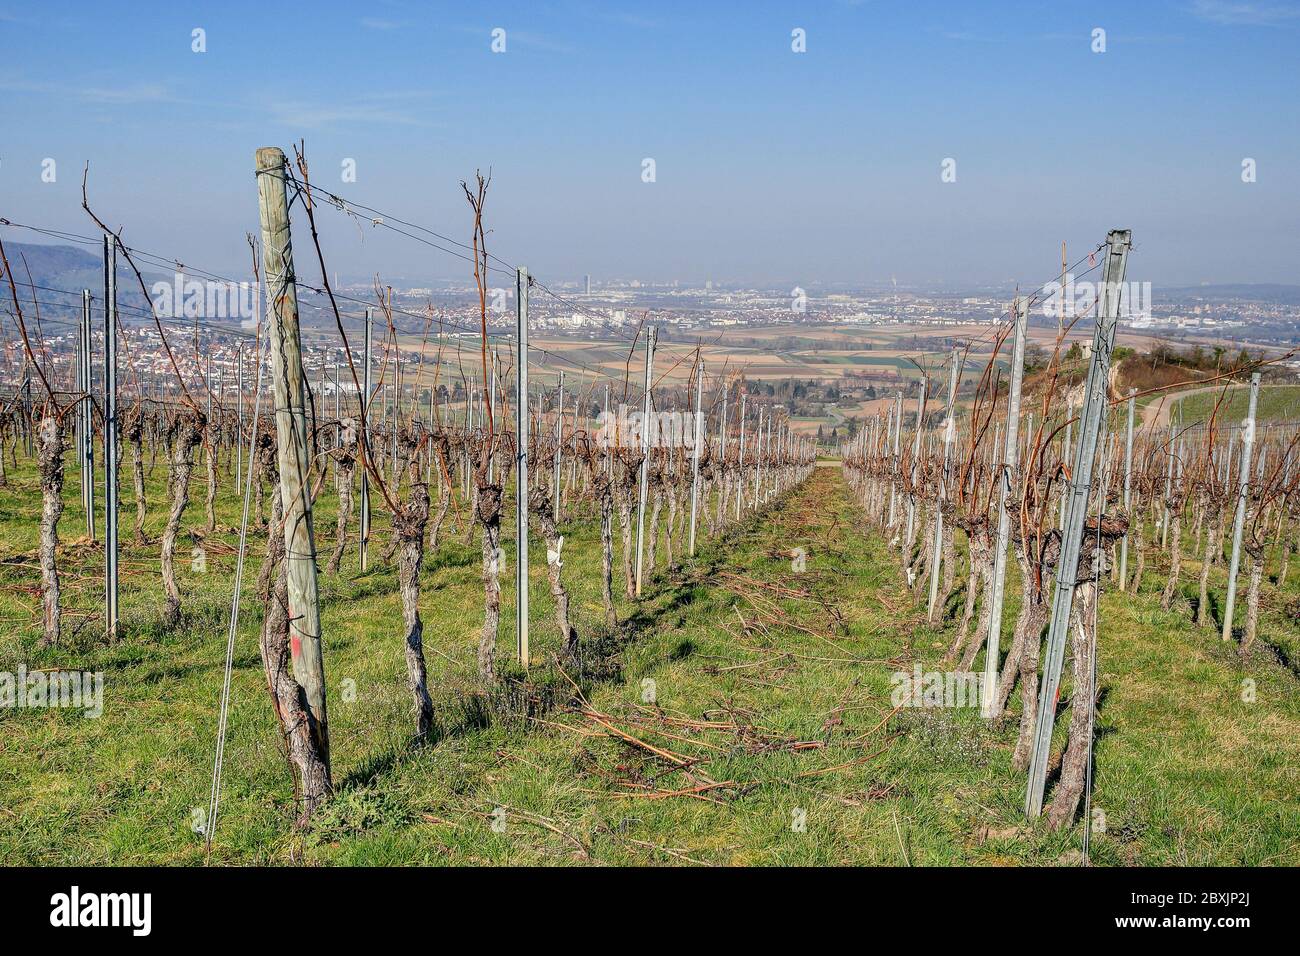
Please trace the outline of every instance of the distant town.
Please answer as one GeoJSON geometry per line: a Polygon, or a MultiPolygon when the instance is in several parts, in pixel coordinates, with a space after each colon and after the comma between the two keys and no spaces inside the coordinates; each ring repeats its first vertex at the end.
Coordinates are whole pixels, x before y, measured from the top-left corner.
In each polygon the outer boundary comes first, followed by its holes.
{"type": "MultiPolygon", "coordinates": [[[[932,290],[886,285],[859,289],[811,287],[751,288],[720,284],[653,283],[630,279],[603,281],[587,275],[575,280],[535,283],[529,298],[529,325],[534,340],[567,343],[627,343],[643,325],[658,328],[661,342],[687,346],[706,340],[761,355],[784,343],[801,355],[871,350],[870,333],[887,333],[894,327],[914,333],[952,328],[951,343],[972,339],[1007,315],[1015,289],[932,290]],[[843,334],[819,334],[834,327],[843,334]]],[[[258,296],[248,284],[184,274],[144,276],[152,300],[145,302],[136,279],[119,265],[119,314],[133,373],[146,383],[172,380],[171,357],[159,345],[155,314],[167,333],[169,345],[187,376],[211,375],[214,391],[238,389],[240,361],[248,375],[258,296]]],[[[1300,343],[1300,285],[1233,285],[1164,289],[1134,283],[1127,291],[1120,332],[1175,344],[1276,352],[1300,343]]],[[[92,314],[101,316],[102,280],[95,284],[97,261],[83,250],[52,246],[26,246],[28,260],[38,268],[24,296],[38,304],[42,345],[70,370],[81,306],[81,288],[89,284],[92,314]]],[[[392,336],[403,353],[418,353],[424,343],[467,341],[480,335],[480,309],[477,291],[468,283],[407,281],[384,288],[392,315],[392,336]]],[[[308,370],[325,395],[355,388],[338,371],[345,358],[338,338],[335,312],[324,289],[305,276],[299,280],[298,295],[308,370]]],[[[1084,336],[1095,291],[1088,281],[1067,274],[1063,295],[1059,281],[1035,290],[1030,326],[1051,331],[1069,316],[1082,316],[1075,337],[1084,336]]],[[[330,291],[354,349],[361,346],[366,308],[372,312],[373,338],[379,351],[390,334],[374,283],[333,277],[330,291]]],[[[513,285],[489,287],[486,302],[489,331],[506,338],[514,336],[516,291],[513,285]]],[[[11,370],[22,365],[22,346],[5,315],[4,359],[11,370]]],[[[838,377],[835,365],[821,365],[821,376],[806,365],[774,372],[770,377],[838,377]]],[[[1300,360],[1286,363],[1300,373],[1300,360]]]]}

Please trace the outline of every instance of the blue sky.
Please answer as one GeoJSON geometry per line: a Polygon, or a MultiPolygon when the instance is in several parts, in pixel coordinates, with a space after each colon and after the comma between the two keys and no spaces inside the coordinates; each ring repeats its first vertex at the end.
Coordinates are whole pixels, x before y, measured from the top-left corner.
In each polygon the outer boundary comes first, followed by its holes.
{"type": "MultiPolygon", "coordinates": [[[[1300,123],[1300,1],[1156,0],[1113,3],[1010,2],[598,3],[593,0],[468,4],[367,2],[189,4],[18,3],[0,2],[0,217],[83,231],[91,225],[79,208],[81,168],[88,159],[93,204],[132,243],[219,271],[245,268],[244,232],[256,228],[253,150],[305,139],[315,181],[326,188],[463,239],[469,236],[468,210],[457,183],[480,167],[494,171],[487,215],[493,252],[551,279],[602,277],[794,283],[1039,283],[1055,269],[1062,239],[1081,252],[1116,225],[1135,230],[1130,277],[1165,284],[1300,281],[1300,123]],[[792,29],[806,30],[807,53],[791,52],[792,29]],[[491,52],[491,30],[506,30],[506,53],[491,52]],[[57,161],[57,182],[41,182],[41,162],[57,161]],[[206,30],[206,53],[191,51],[193,28],[206,30]],[[657,181],[642,183],[642,159],[655,159],[657,181]],[[356,160],[356,183],[340,182],[345,158],[356,160]],[[940,182],[945,158],[956,159],[956,182],[940,182]],[[1240,181],[1246,157],[1257,163],[1257,182],[1240,181]],[[1106,30],[1106,52],[1092,53],[1092,31],[1106,30]]],[[[331,268],[351,275],[458,277],[466,264],[325,213],[331,268]]]]}

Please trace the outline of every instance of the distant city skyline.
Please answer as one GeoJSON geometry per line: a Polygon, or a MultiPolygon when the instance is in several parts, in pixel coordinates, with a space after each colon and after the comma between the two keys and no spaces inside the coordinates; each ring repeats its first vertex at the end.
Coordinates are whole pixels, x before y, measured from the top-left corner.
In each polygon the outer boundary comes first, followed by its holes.
{"type": "MultiPolygon", "coordinates": [[[[547,280],[598,290],[609,281],[787,287],[1003,288],[1041,283],[1058,271],[1062,240],[1072,261],[1118,226],[1135,230],[1129,277],[1168,288],[1213,283],[1300,283],[1300,195],[1293,170],[1300,140],[1295,103],[1300,3],[1164,0],[1136,5],[1108,2],[1074,10],[1042,2],[891,4],[845,0],[811,9],[785,3],[632,5],[561,0],[553,4],[495,3],[455,13],[402,2],[316,4],[273,36],[250,28],[261,5],[105,9],[0,4],[6,137],[0,157],[0,217],[89,235],[95,228],[80,207],[82,172],[88,161],[91,206],[131,244],[231,275],[247,273],[245,233],[257,229],[252,150],[305,140],[313,181],[324,189],[465,243],[470,213],[458,181],[492,169],[486,216],[490,252],[547,280]]],[[[439,249],[322,205],[318,214],[329,269],[344,276],[468,281],[471,269],[458,246],[434,239],[439,249]]],[[[5,241],[50,241],[6,229],[5,241]]]]}

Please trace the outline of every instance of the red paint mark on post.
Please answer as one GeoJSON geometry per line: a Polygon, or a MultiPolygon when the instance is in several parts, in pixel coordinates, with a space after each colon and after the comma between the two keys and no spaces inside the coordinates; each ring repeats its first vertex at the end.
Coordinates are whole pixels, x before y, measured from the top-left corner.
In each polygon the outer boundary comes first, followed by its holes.
{"type": "Polygon", "coordinates": [[[291,653],[293,658],[296,659],[301,655],[301,638],[296,634],[291,634],[291,653]]]}

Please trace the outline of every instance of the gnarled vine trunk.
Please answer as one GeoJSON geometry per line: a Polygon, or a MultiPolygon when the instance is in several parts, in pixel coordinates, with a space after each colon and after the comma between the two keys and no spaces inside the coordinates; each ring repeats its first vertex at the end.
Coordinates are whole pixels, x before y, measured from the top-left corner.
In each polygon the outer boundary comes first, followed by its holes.
{"type": "Polygon", "coordinates": [[[624,486],[620,486],[618,493],[618,509],[622,538],[622,549],[626,588],[626,595],[629,599],[635,597],[635,585],[632,554],[632,522],[631,517],[632,503],[631,490],[624,486]]]}
{"type": "Polygon", "coordinates": [[[1249,659],[1256,639],[1259,615],[1260,591],[1264,567],[1264,550],[1262,545],[1248,542],[1243,545],[1250,559],[1250,571],[1246,602],[1246,617],[1243,638],[1240,648],[1240,657],[1244,660],[1249,659]]]}
{"type": "MultiPolygon", "coordinates": [[[[1011,651],[1016,651],[1016,643],[1020,645],[1018,662],[1013,674],[1009,656],[999,689],[999,711],[1003,708],[1017,679],[1020,683],[1022,707],[1017,743],[1013,753],[1013,766],[1020,771],[1026,770],[1036,725],[1038,698],[1038,671],[1042,631],[1048,620],[1050,608],[1042,601],[1043,595],[1038,576],[1038,570],[1018,548],[1017,555],[1021,567],[1024,596],[1011,651]]],[[[1047,574],[1047,567],[1042,567],[1042,573],[1047,574]]]]}
{"type": "Polygon", "coordinates": [[[265,614],[260,637],[260,649],[269,692],[285,744],[285,753],[295,780],[295,787],[301,806],[298,825],[305,825],[318,807],[329,798],[332,791],[328,753],[318,736],[312,733],[312,721],[305,693],[293,676],[290,644],[287,583],[287,564],[282,529],[283,512],[276,482],[273,494],[271,532],[268,537],[268,552],[258,579],[269,582],[264,597],[265,614]]]}
{"type": "Polygon", "coordinates": [[[205,498],[206,532],[210,533],[214,532],[216,528],[215,503],[218,486],[218,479],[215,436],[210,428],[205,438],[206,450],[206,468],[207,486],[205,498]]]}
{"type": "Polygon", "coordinates": [[[1181,555],[1183,507],[1175,505],[1172,509],[1171,571],[1168,580],[1162,593],[1161,603],[1162,609],[1169,610],[1178,591],[1182,560],[1181,555]]]}
{"type": "Polygon", "coordinates": [[[198,413],[183,413],[177,417],[174,426],[172,468],[171,478],[173,501],[162,539],[162,574],[166,597],[162,620],[165,628],[175,627],[180,621],[181,598],[175,572],[175,554],[182,516],[189,502],[189,488],[193,465],[193,451],[202,434],[203,422],[198,413]]]}
{"type": "Polygon", "coordinates": [[[136,545],[143,546],[149,542],[144,531],[144,524],[146,516],[146,499],[143,442],[144,414],[142,406],[126,419],[125,436],[132,449],[134,494],[136,511],[134,527],[134,537],[136,545]]]}
{"type": "Polygon", "coordinates": [[[62,495],[64,480],[63,452],[64,446],[61,424],[53,415],[42,416],[37,429],[37,452],[38,472],[42,493],[42,510],[40,524],[39,554],[42,576],[43,644],[52,645],[58,642],[61,622],[60,587],[56,558],[58,539],[58,523],[63,511],[62,495]]]}
{"type": "Polygon", "coordinates": [[[420,574],[424,552],[425,532],[429,517],[430,503],[427,485],[413,475],[408,500],[394,515],[394,533],[400,542],[399,563],[399,589],[401,597],[405,635],[405,653],[408,671],[408,684],[413,697],[417,739],[427,739],[433,727],[433,706],[427,687],[427,671],[422,642],[423,626],[419,610],[420,574]]]}
{"type": "Polygon", "coordinates": [[[617,621],[612,591],[613,543],[613,514],[614,506],[611,482],[607,475],[601,474],[596,481],[596,493],[599,501],[601,524],[602,569],[601,573],[602,597],[607,627],[613,628],[617,621]]]}
{"type": "Polygon", "coordinates": [[[1072,671],[1071,716],[1068,741],[1062,760],[1060,775],[1046,816],[1051,829],[1065,829],[1072,824],[1084,788],[1087,763],[1093,737],[1093,714],[1096,702],[1096,690],[1093,684],[1093,655],[1095,648],[1094,616],[1098,594],[1097,585],[1090,579],[1079,583],[1075,592],[1075,605],[1072,617],[1072,671]]]}
{"type": "Polygon", "coordinates": [[[499,630],[501,589],[500,582],[500,517],[502,490],[499,485],[476,480],[475,516],[482,527],[482,570],[485,606],[485,613],[477,653],[478,674],[480,681],[487,686],[496,681],[495,653],[499,630]]]}
{"type": "Polygon", "coordinates": [[[348,534],[348,525],[353,509],[353,483],[356,464],[356,444],[350,444],[343,447],[336,462],[335,473],[338,492],[338,514],[336,524],[336,539],[334,548],[327,566],[327,573],[338,574],[347,542],[348,534]]]}
{"type": "Polygon", "coordinates": [[[1221,546],[1219,529],[1222,523],[1221,509],[1210,503],[1211,514],[1209,531],[1206,538],[1199,583],[1199,595],[1195,621],[1198,626],[1209,626],[1211,622],[1209,611],[1209,575],[1214,564],[1215,548],[1221,546]]]}
{"type": "Polygon", "coordinates": [[[562,578],[562,555],[563,537],[559,535],[549,495],[538,488],[530,494],[530,509],[537,517],[547,552],[547,572],[550,589],[554,602],[557,628],[563,643],[563,658],[571,665],[577,665],[578,634],[570,620],[570,597],[562,578]]]}

